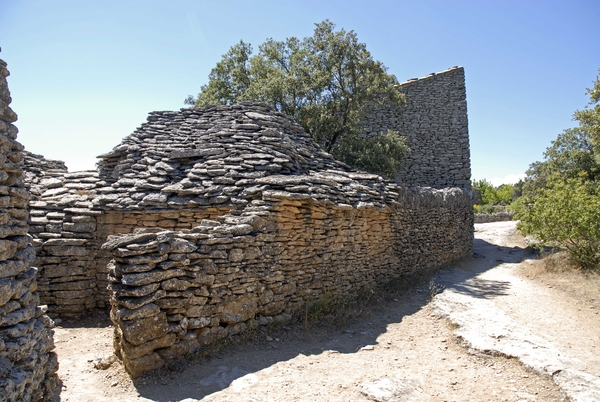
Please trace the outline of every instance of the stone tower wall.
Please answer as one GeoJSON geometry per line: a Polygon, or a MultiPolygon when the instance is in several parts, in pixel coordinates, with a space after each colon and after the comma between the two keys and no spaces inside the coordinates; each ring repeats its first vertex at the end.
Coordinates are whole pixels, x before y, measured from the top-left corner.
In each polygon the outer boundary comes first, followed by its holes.
{"type": "Polygon", "coordinates": [[[454,67],[439,73],[434,73],[422,78],[410,80],[399,85],[401,90],[405,95],[407,101],[399,116],[398,111],[384,107],[370,110],[363,122],[364,132],[371,137],[389,129],[395,130],[407,138],[407,143],[411,150],[404,160],[402,169],[397,176],[397,182],[401,185],[409,187],[423,186],[436,188],[455,187],[471,189],[470,154],[464,68],[454,67]]]}
{"type": "Polygon", "coordinates": [[[34,262],[35,254],[28,231],[28,203],[31,197],[22,180],[23,156],[23,146],[16,141],[18,129],[12,124],[18,119],[16,115],[9,107],[11,100],[6,78],[9,74],[4,61],[0,59],[0,400],[17,402],[28,401],[50,400],[57,391],[58,379],[56,374],[58,367],[52,336],[53,323],[45,314],[45,306],[40,306],[36,280],[37,269],[30,266],[34,262]]]}

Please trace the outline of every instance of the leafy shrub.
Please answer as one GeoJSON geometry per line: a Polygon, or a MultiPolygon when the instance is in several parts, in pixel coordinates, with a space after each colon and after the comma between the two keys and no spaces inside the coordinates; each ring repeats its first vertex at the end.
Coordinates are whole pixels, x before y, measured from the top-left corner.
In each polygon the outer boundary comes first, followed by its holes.
{"type": "Polygon", "coordinates": [[[498,213],[509,212],[513,211],[511,206],[499,205],[484,204],[484,205],[475,204],[474,207],[474,213],[479,214],[493,214],[498,213]]]}
{"type": "Polygon", "coordinates": [[[549,181],[546,188],[538,191],[535,197],[520,197],[515,206],[515,218],[521,221],[518,225],[519,230],[525,235],[531,236],[543,246],[550,246],[563,248],[568,252],[570,259],[586,270],[598,269],[600,265],[600,193],[598,187],[598,182],[591,182],[580,179],[560,180],[549,181]]]}
{"type": "Polygon", "coordinates": [[[482,180],[477,180],[473,182],[474,200],[474,213],[481,214],[491,214],[510,210],[510,205],[520,194],[520,193],[514,184],[503,184],[495,188],[491,183],[484,179],[482,180]]]}
{"type": "Polygon", "coordinates": [[[356,134],[350,134],[339,140],[338,144],[333,151],[333,156],[337,159],[355,168],[378,174],[387,178],[392,178],[400,169],[404,155],[409,151],[409,147],[406,145],[405,138],[399,135],[397,131],[389,130],[385,133],[381,133],[379,136],[366,138],[361,137],[356,134]]]}

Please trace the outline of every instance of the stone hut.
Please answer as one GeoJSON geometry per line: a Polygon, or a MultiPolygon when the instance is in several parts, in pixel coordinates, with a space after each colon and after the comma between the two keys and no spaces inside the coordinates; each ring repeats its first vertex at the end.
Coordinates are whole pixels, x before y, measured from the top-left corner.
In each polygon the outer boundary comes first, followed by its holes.
{"type": "MultiPolygon", "coordinates": [[[[236,105],[151,113],[145,123],[110,152],[100,156],[97,171],[67,172],[60,163],[26,153],[28,185],[34,196],[30,203],[30,230],[35,248],[40,298],[52,314],[74,318],[92,309],[111,307],[111,317],[115,325],[115,350],[133,377],[223,338],[258,326],[287,321],[306,304],[328,297],[345,297],[407,273],[440,266],[472,252],[473,218],[471,197],[463,168],[446,176],[444,182],[432,181],[431,187],[417,187],[430,179],[429,174],[414,173],[419,179],[409,187],[402,187],[377,176],[353,170],[319,148],[301,127],[266,104],[244,102],[236,105]]],[[[449,156],[448,164],[464,158],[462,154],[449,156]]],[[[437,159],[422,166],[445,162],[437,159]]]]}
{"type": "Polygon", "coordinates": [[[109,239],[100,252],[111,252],[108,275],[117,351],[133,376],[223,338],[260,325],[286,321],[308,303],[324,297],[354,294],[405,273],[438,266],[472,252],[472,213],[469,193],[459,188],[439,190],[402,188],[375,175],[356,172],[321,150],[300,127],[265,104],[243,103],[235,106],[152,113],[146,123],[108,154],[101,156],[98,181],[90,200],[92,210],[100,211],[94,222],[98,239],[117,233],[135,233],[109,239]]]}

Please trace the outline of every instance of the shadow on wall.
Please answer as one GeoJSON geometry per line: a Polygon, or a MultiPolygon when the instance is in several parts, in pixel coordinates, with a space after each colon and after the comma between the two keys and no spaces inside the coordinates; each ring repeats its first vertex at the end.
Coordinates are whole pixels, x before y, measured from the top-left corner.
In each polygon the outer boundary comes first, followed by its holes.
{"type": "MultiPolygon", "coordinates": [[[[340,328],[327,328],[318,324],[307,328],[300,324],[270,328],[261,327],[256,330],[256,337],[251,341],[240,341],[240,337],[230,337],[228,350],[192,364],[174,364],[150,375],[134,379],[135,386],[141,396],[158,401],[181,400],[187,398],[200,399],[229,387],[239,390],[258,381],[266,381],[261,371],[284,362],[294,362],[289,370],[294,370],[299,366],[311,364],[311,356],[325,355],[370,353],[360,349],[366,346],[385,347],[379,343],[379,338],[388,331],[389,325],[398,324],[421,310],[428,303],[431,296],[431,285],[427,276],[420,282],[396,294],[388,293],[386,302],[368,306],[365,316],[340,328]]],[[[431,277],[436,285],[485,298],[494,298],[505,294],[509,289],[508,284],[502,281],[481,281],[477,276],[505,262],[518,263],[534,256],[529,249],[500,247],[482,240],[475,240],[475,257],[464,259],[431,277]],[[485,249],[500,250],[502,261],[487,259],[485,249]],[[451,275],[444,274],[451,271],[451,275]]]]}
{"type": "MultiPolygon", "coordinates": [[[[472,208],[468,192],[456,189],[434,190],[411,190],[397,189],[396,198],[383,208],[368,206],[352,207],[317,201],[308,196],[291,195],[282,191],[263,191],[262,199],[251,202],[245,212],[227,215],[218,221],[207,220],[188,231],[141,231],[134,235],[113,237],[102,247],[112,252],[113,260],[109,274],[110,288],[113,292],[111,317],[117,326],[117,351],[129,373],[135,377],[146,371],[158,368],[192,351],[212,344],[231,335],[253,330],[259,326],[287,322],[308,303],[334,296],[357,294],[402,275],[419,273],[451,262],[472,252],[472,208]]],[[[310,177],[296,176],[295,181],[310,180],[310,177]]]]}

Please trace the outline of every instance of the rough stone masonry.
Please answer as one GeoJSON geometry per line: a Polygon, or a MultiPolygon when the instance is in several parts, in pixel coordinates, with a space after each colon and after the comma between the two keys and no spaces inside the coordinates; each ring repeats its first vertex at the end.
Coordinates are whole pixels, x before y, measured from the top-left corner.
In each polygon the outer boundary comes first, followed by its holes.
{"type": "Polygon", "coordinates": [[[453,67],[442,72],[430,74],[422,78],[415,78],[400,84],[399,88],[406,98],[406,104],[400,112],[389,107],[382,107],[367,113],[363,123],[366,135],[373,136],[389,129],[398,131],[401,135],[405,136],[411,151],[403,161],[402,169],[397,176],[398,183],[407,187],[420,186],[439,188],[452,187],[471,188],[470,154],[464,68],[460,67],[453,67]]]}
{"type": "MultiPolygon", "coordinates": [[[[418,80],[414,97],[406,88],[408,103],[399,125],[406,124],[411,152],[411,180],[402,187],[374,175],[357,172],[323,152],[297,124],[263,103],[242,103],[234,106],[151,113],[147,121],[108,154],[100,156],[98,171],[67,172],[63,163],[26,153],[26,182],[31,193],[29,226],[36,252],[40,296],[53,314],[70,317],[110,305],[115,329],[115,347],[130,373],[134,376],[230,335],[261,325],[286,321],[303,306],[324,297],[350,295],[403,274],[441,265],[471,252],[473,231],[466,108],[463,68],[456,68],[418,80]],[[453,109],[439,112],[438,107],[453,109]]],[[[388,120],[380,116],[376,129],[373,122],[369,132],[381,131],[388,120]]]]}
{"type": "Polygon", "coordinates": [[[439,266],[472,252],[473,220],[471,194],[465,189],[405,188],[385,181],[379,176],[357,172],[323,152],[302,128],[265,104],[243,103],[237,105],[152,113],[149,120],[100,161],[100,175],[112,185],[97,190],[101,195],[95,201],[103,208],[134,211],[171,210],[174,227],[184,211],[220,206],[230,208],[227,214],[191,223],[190,229],[166,230],[162,227],[135,230],[133,234],[111,237],[102,247],[113,255],[108,275],[117,352],[133,377],[227,337],[258,326],[287,321],[306,304],[327,297],[352,295],[404,274],[439,266]]]}
{"type": "Polygon", "coordinates": [[[53,341],[52,322],[45,314],[45,306],[40,306],[36,280],[37,269],[32,267],[35,256],[27,226],[28,213],[27,206],[30,196],[22,181],[23,146],[16,141],[18,129],[12,124],[17,120],[17,116],[9,107],[11,100],[6,78],[9,74],[4,61],[0,59],[0,401],[26,402],[51,399],[56,391],[58,379],[56,374],[58,367],[53,341]]]}
{"type": "MultiPolygon", "coordinates": [[[[161,227],[167,229],[188,229],[206,218],[213,219],[236,207],[239,199],[215,192],[220,184],[229,192],[228,177],[201,182],[202,186],[194,189],[198,196],[181,203],[182,197],[171,197],[167,204],[164,192],[150,193],[165,186],[171,175],[163,150],[158,149],[134,164],[131,156],[119,163],[132,144],[123,143],[100,161],[100,171],[68,172],[63,163],[25,152],[25,181],[33,197],[30,203],[30,232],[34,238],[40,298],[52,315],[74,318],[96,308],[104,308],[108,305],[107,270],[110,254],[99,248],[109,235],[131,232],[139,227],[161,227]],[[214,183],[204,191],[204,183],[214,183]]],[[[460,66],[422,78],[409,80],[399,86],[408,98],[400,119],[397,112],[386,108],[372,111],[363,124],[367,135],[374,135],[389,128],[398,130],[405,135],[412,150],[398,179],[402,186],[444,188],[449,187],[470,188],[470,166],[464,71],[460,66]]],[[[180,127],[180,143],[176,145],[177,151],[190,154],[212,153],[210,179],[220,172],[215,161],[221,156],[210,143],[205,150],[198,151],[205,144],[193,143],[188,135],[198,129],[206,130],[211,121],[206,118],[193,125],[180,127]]],[[[149,122],[155,122],[147,134],[156,136],[155,143],[160,145],[162,136],[173,136],[170,127],[177,122],[159,123],[165,117],[177,112],[154,112],[149,115],[149,122]]],[[[259,161],[253,170],[265,172],[275,168],[277,161],[247,158],[250,163],[259,161]]],[[[189,190],[199,181],[182,181],[179,185],[189,190]]],[[[257,152],[255,148],[249,147],[247,153],[257,152]]],[[[228,142],[240,137],[231,135],[228,142]]],[[[245,127],[239,124],[240,134],[245,127]]]]}

